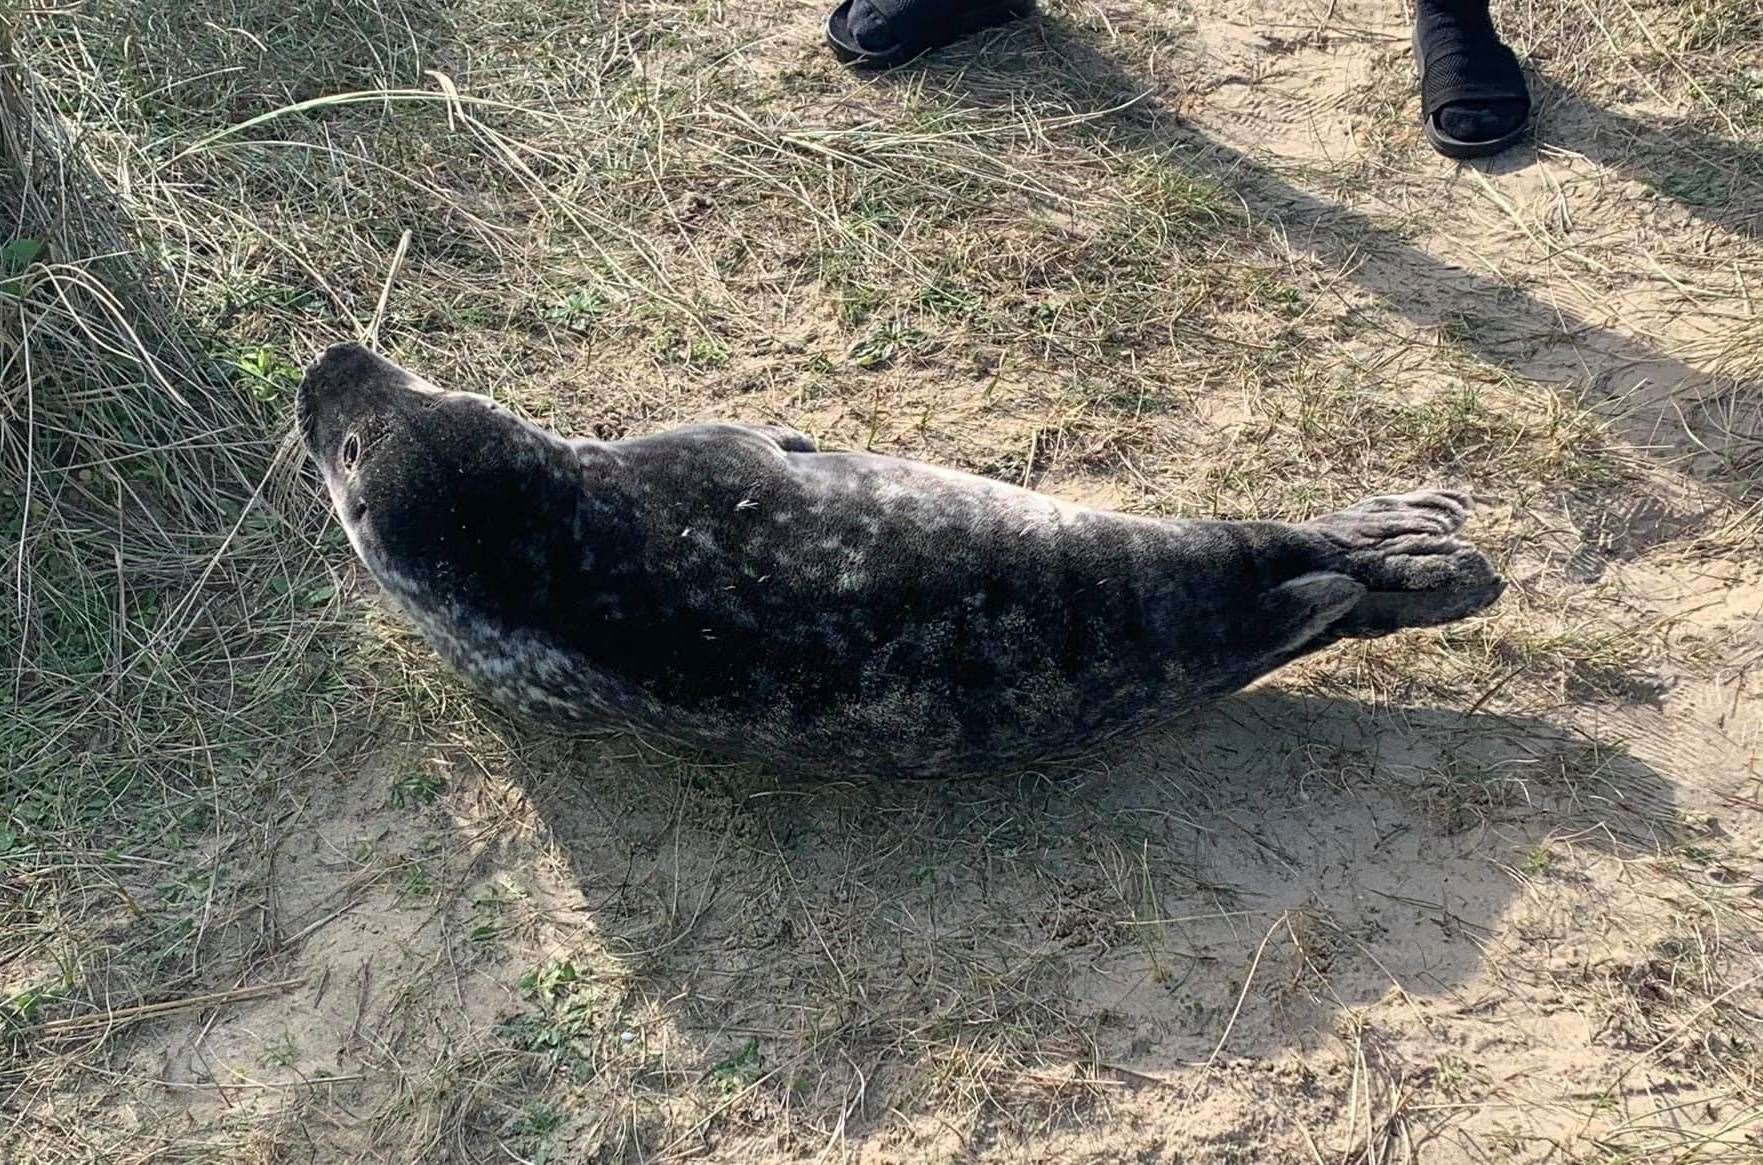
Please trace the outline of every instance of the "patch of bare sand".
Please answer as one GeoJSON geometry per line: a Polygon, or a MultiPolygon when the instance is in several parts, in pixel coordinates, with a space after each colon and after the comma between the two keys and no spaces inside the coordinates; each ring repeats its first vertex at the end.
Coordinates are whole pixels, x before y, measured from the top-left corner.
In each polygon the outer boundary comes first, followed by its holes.
{"type": "MultiPolygon", "coordinates": [[[[1267,689],[1069,775],[1014,785],[780,788],[745,777],[680,780],[648,770],[625,742],[546,746],[457,777],[417,831],[383,797],[406,757],[369,764],[314,798],[283,847],[288,927],[313,928],[288,957],[309,986],[166,1031],[133,1061],[202,1121],[285,1102],[277,1084],[302,1080],[355,1118],[348,1141],[365,1154],[444,1134],[455,1109],[473,1135],[512,1136],[514,1127],[471,1127],[470,1080],[488,1073],[517,1123],[523,1096],[583,1071],[566,1146],[588,1157],[626,1143],[725,1160],[806,1159],[829,1147],[858,1160],[1303,1159],[1312,1144],[1335,1155],[1428,1131],[1437,1160],[1473,1159],[1469,1146],[1511,1136],[1516,1161],[1599,1130],[1564,1097],[1609,1096],[1608,1120],[1719,1097],[1676,1038],[1648,1024],[1688,988],[1658,955],[1694,926],[1695,897],[1676,901],[1653,867],[1686,860],[1673,847],[1716,830],[1747,844],[1761,839],[1734,806],[1746,760],[1724,734],[1686,714],[1625,716],[1626,753],[1548,723],[1448,709],[1386,708],[1267,689]],[[518,980],[562,957],[592,990],[579,1046],[546,1070],[548,1049],[509,1053],[510,1027],[548,1014],[518,980]],[[412,861],[448,887],[413,903],[393,887],[412,861]],[[1690,785],[1663,775],[1688,761],[1713,778],[1690,785]],[[729,1070],[752,1042],[753,1064],[729,1070]]],[[[1694,876],[1748,886],[1756,871],[1723,866],[1694,876]]]]}

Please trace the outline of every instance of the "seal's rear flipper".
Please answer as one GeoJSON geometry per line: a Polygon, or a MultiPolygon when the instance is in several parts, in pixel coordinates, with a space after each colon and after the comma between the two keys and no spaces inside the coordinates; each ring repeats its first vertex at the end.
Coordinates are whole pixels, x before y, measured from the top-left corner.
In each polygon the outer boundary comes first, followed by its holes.
{"type": "Polygon", "coordinates": [[[1369,499],[1347,510],[1305,524],[1302,528],[1321,535],[1330,547],[1326,565],[1364,586],[1365,595],[1330,628],[1334,634],[1349,637],[1377,637],[1408,628],[1442,625],[1471,615],[1494,603],[1505,585],[1486,556],[1455,535],[1473,508],[1468,495],[1451,491],[1421,491],[1404,495],[1369,499]]]}

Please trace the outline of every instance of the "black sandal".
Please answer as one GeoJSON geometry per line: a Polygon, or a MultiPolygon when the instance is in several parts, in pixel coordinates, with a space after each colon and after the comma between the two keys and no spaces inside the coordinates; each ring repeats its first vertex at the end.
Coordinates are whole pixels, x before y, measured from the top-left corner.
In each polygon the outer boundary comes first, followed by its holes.
{"type": "Polygon", "coordinates": [[[1036,8],[1035,0],[843,0],[827,19],[824,35],[836,56],[844,63],[878,69],[892,68],[973,33],[1030,15],[1036,8]],[[864,10],[855,29],[851,19],[859,4],[864,10]]]}
{"type": "Polygon", "coordinates": [[[1419,68],[1423,127],[1428,140],[1440,154],[1456,159],[1472,159],[1499,153],[1521,138],[1527,128],[1531,106],[1529,92],[1515,53],[1497,37],[1485,8],[1464,5],[1462,10],[1420,0],[1414,31],[1414,52],[1419,68]],[[1449,105],[1485,102],[1511,103],[1517,116],[1514,126],[1494,138],[1476,140],[1461,140],[1444,129],[1438,116],[1449,105]]]}

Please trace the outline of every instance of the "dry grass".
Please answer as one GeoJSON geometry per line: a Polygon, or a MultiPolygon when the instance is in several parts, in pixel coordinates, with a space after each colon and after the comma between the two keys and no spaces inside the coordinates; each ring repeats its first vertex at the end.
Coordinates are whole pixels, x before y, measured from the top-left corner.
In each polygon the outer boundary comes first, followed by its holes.
{"type": "Polygon", "coordinates": [[[1418,142],[1400,15],[1380,4],[1240,6],[1075,3],[886,79],[854,80],[821,53],[811,5],[101,1],[12,8],[0,69],[0,527],[9,616],[0,622],[0,1157],[47,1161],[619,1160],[1011,1160],[1750,1162],[1763,1152],[1763,917],[1757,772],[1759,415],[1763,29],[1749,0],[1533,0],[1501,17],[1542,74],[1543,143],[1482,171],[1445,168],[1418,142]],[[491,393],[568,432],[616,436],[709,416],[768,420],[1137,512],[1298,516],[1427,479],[1472,484],[1487,502],[1475,528],[1515,583],[1497,614],[1473,625],[1337,650],[1196,721],[1057,770],[969,784],[792,786],[635,739],[546,740],[504,723],[459,689],[363,584],[285,434],[297,367],[314,347],[363,336],[442,383],[491,393]]]}

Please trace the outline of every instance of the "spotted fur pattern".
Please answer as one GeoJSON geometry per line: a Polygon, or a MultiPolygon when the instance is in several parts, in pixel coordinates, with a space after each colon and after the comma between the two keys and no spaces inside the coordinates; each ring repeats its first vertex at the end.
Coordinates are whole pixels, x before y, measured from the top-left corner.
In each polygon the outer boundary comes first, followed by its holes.
{"type": "Polygon", "coordinates": [[[769,427],[707,424],[620,442],[565,441],[468,394],[444,393],[357,346],[337,346],[309,368],[298,402],[303,435],[357,553],[442,656],[507,709],[561,726],[623,725],[797,772],[933,775],[997,771],[1069,751],[1225,694],[1339,638],[1449,622],[1491,604],[1503,586],[1486,559],[1454,536],[1469,510],[1463,495],[1435,491],[1375,500],[1308,524],[1163,520],[1092,510],[978,477],[871,454],[819,452],[804,435],[769,427]]]}

